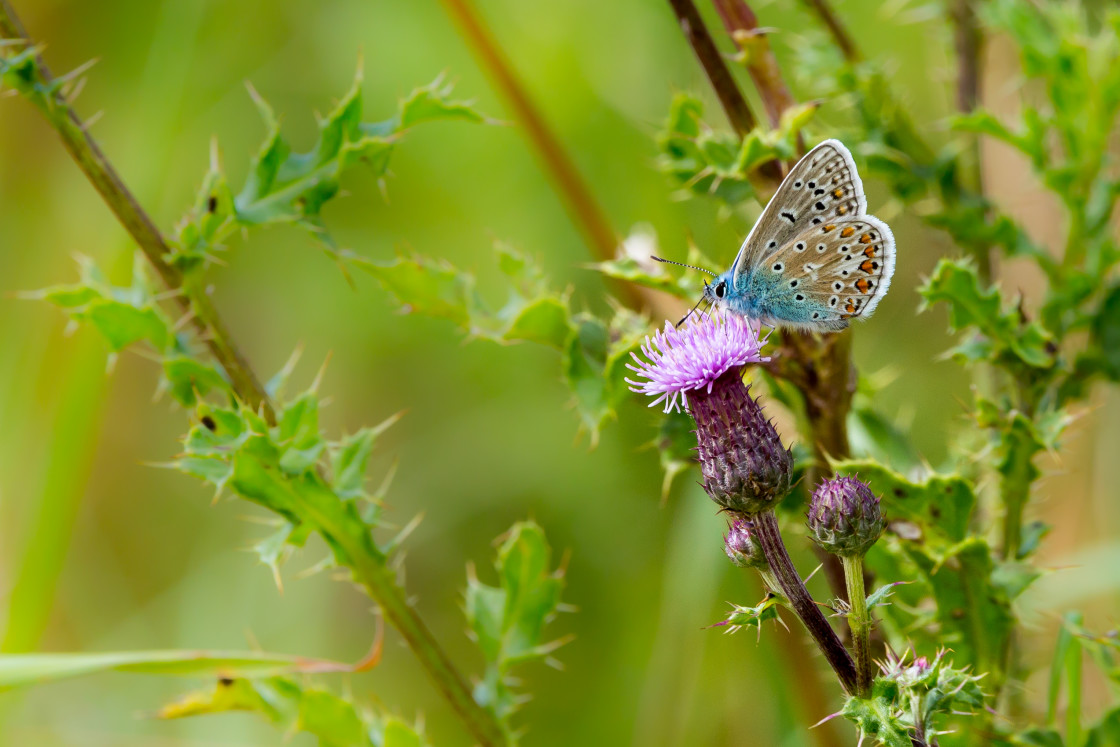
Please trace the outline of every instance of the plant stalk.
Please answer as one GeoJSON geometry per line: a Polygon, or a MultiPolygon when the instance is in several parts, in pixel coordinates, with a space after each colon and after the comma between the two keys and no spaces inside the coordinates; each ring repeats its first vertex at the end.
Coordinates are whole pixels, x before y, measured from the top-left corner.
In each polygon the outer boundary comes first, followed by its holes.
{"type": "Polygon", "coordinates": [[[770,510],[757,515],[753,520],[752,528],[776,578],[781,590],[836,674],[844,691],[849,694],[858,693],[858,678],[854,662],[833,629],[808,592],[800,576],[795,569],[783,543],[775,514],[770,510]]]}
{"type": "Polygon", "coordinates": [[[868,697],[874,676],[874,666],[871,654],[870,638],[872,623],[866,600],[862,556],[844,556],[842,560],[848,593],[849,611],[848,621],[851,632],[855,663],[858,679],[857,697],[868,697]]]}
{"type": "MultiPolygon", "coordinates": [[[[603,261],[615,259],[619,241],[604,211],[524,86],[492,33],[487,27],[470,0],[441,0],[446,11],[455,23],[477,59],[521,125],[564,202],[570,216],[596,257],[603,261]]],[[[627,283],[623,290],[637,300],[635,289],[627,283]]]]}
{"type": "Polygon", "coordinates": [[[858,49],[847,30],[834,11],[826,0],[805,0],[806,5],[815,13],[824,24],[844,57],[850,63],[856,63],[861,61],[861,55],[858,49]]]}

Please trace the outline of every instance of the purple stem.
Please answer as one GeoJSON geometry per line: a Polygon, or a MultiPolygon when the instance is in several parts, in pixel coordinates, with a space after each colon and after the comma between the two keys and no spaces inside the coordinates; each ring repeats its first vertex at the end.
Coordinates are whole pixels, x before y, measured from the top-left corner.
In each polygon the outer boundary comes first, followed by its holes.
{"type": "Polygon", "coordinates": [[[858,675],[852,658],[827,620],[808,592],[800,576],[793,565],[782,540],[776,517],[773,511],[764,511],[752,519],[752,528],[776,578],[791,607],[801,620],[837,676],[844,691],[851,695],[858,691],[858,675]]]}

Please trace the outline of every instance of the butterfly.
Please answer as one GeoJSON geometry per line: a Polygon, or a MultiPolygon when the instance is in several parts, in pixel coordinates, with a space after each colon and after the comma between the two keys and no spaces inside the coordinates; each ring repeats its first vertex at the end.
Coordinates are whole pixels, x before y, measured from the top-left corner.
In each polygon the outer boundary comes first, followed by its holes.
{"type": "Polygon", "coordinates": [[[889,226],[877,218],[866,214],[866,196],[851,153],[841,142],[829,139],[812,148],[790,171],[743,243],[730,268],[706,285],[703,298],[698,301],[752,319],[771,327],[796,328],[815,331],[837,331],[846,328],[852,318],[869,318],[888,290],[895,267],[896,244],[889,226]]]}

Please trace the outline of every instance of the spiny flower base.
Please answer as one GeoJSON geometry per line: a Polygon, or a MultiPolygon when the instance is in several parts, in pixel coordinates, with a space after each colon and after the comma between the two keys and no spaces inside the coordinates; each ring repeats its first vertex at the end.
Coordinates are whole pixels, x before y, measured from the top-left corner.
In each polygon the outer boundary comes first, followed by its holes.
{"type": "Polygon", "coordinates": [[[734,368],[713,382],[709,391],[699,390],[691,392],[688,401],[688,408],[697,425],[698,453],[705,490],[716,503],[728,510],[748,515],[753,515],[771,508],[791,490],[792,456],[783,446],[773,425],[765,418],[759,405],[749,394],[749,389],[742,381],[740,368],[734,368]]]}

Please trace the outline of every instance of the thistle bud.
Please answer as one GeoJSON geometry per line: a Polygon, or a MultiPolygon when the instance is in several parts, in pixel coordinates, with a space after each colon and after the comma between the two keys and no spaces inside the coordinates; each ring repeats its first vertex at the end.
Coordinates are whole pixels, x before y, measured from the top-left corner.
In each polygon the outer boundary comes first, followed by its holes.
{"type": "Polygon", "coordinates": [[[880,499],[874,495],[866,484],[855,478],[843,477],[825,481],[820,484],[812,497],[808,517],[808,525],[811,533],[818,544],[828,552],[842,556],[863,556],[877,540],[885,528],[885,522],[880,509],[880,499]]]}
{"type": "Polygon", "coordinates": [[[725,537],[725,551],[730,560],[737,566],[741,568],[753,568],[761,570],[769,570],[769,564],[757,542],[752,539],[748,522],[741,519],[733,523],[725,537]]]}

